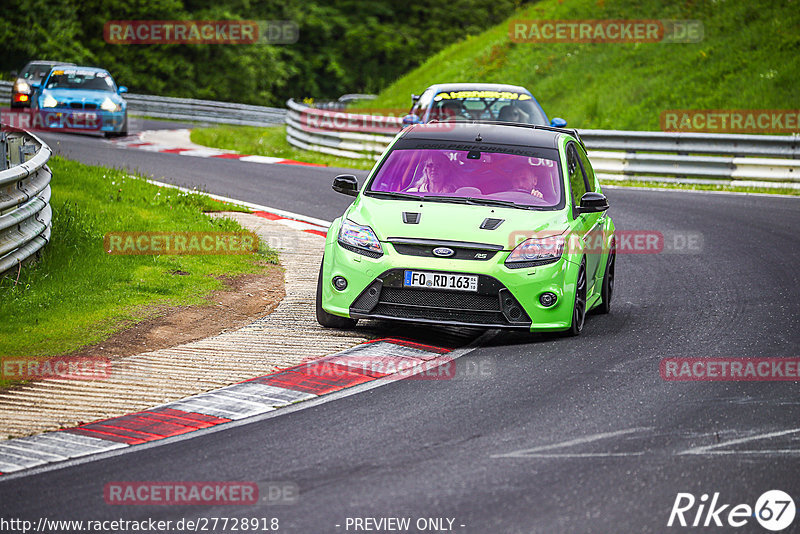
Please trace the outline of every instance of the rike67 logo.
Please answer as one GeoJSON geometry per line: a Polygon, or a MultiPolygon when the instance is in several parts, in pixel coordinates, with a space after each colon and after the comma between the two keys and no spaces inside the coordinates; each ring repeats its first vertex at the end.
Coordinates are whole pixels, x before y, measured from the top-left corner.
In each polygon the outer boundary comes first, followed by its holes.
{"type": "Polygon", "coordinates": [[[707,527],[712,526],[737,528],[750,524],[753,518],[764,528],[770,531],[782,531],[793,523],[796,512],[796,507],[794,501],[787,493],[780,490],[771,490],[762,494],[757,500],[754,507],[747,504],[722,504],[719,492],[715,492],[709,501],[709,494],[703,494],[698,500],[692,493],[678,493],[675,500],[667,523],[668,527],[676,526],[689,527],[707,527]]]}

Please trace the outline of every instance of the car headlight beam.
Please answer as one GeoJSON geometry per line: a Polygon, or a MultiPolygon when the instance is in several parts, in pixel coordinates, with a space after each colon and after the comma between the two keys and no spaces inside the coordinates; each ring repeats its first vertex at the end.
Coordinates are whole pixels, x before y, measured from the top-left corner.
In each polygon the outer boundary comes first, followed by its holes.
{"type": "Polygon", "coordinates": [[[48,94],[45,97],[41,104],[41,107],[46,108],[53,108],[57,106],[58,104],[57,100],[52,96],[48,94]]]}
{"type": "Polygon", "coordinates": [[[109,112],[115,112],[120,110],[121,108],[109,98],[107,96],[100,106],[102,110],[109,112]]]}
{"type": "Polygon", "coordinates": [[[13,90],[18,93],[29,94],[30,92],[30,86],[27,82],[23,81],[19,81],[14,84],[13,90]]]}
{"type": "Polygon", "coordinates": [[[381,255],[383,253],[381,245],[373,230],[368,226],[359,225],[345,218],[339,231],[338,240],[340,244],[373,254],[381,255]]]}

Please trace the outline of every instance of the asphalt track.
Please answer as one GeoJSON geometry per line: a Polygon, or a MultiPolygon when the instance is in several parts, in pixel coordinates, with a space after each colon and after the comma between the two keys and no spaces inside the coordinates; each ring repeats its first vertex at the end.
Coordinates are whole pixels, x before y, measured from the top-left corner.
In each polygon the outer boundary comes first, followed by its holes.
{"type": "MultiPolygon", "coordinates": [[[[453,532],[655,532],[690,530],[666,526],[677,492],[720,494],[719,503],[753,505],[764,491],[780,488],[800,503],[800,385],[792,382],[666,382],[659,376],[659,361],[666,357],[796,357],[800,339],[800,239],[800,200],[774,197],[612,189],[607,191],[617,229],[702,233],[702,247],[689,254],[627,254],[618,257],[616,296],[610,316],[591,315],[580,338],[498,333],[459,360],[457,375],[451,380],[405,380],[293,412],[185,440],[173,440],[112,457],[21,477],[0,477],[0,516],[32,519],[171,519],[207,517],[279,517],[281,532],[346,532],[347,517],[439,518],[454,518],[453,532]],[[245,506],[109,506],[103,500],[103,485],[115,481],[189,481],[289,481],[300,486],[297,504],[245,506]]],[[[161,180],[325,219],[337,216],[350,200],[329,190],[337,170],[221,161],[118,149],[96,138],[46,135],[56,152],[85,162],[134,168],[161,180]]],[[[765,532],[752,518],[746,527],[703,529],[714,532],[765,532]]],[[[697,505],[685,517],[693,521],[697,505]]]]}

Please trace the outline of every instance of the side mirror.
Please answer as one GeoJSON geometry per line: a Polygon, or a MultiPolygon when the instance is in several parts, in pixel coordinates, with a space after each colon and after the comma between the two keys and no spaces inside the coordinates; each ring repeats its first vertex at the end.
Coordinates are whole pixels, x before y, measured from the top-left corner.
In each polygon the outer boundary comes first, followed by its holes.
{"type": "Polygon", "coordinates": [[[588,213],[596,213],[605,211],[609,209],[609,205],[606,196],[600,193],[594,192],[587,192],[581,197],[580,205],[577,209],[577,214],[588,213]]]}
{"type": "Polygon", "coordinates": [[[550,126],[555,127],[562,128],[567,126],[567,121],[562,118],[556,117],[551,120],[550,125],[550,126]]]}
{"type": "Polygon", "coordinates": [[[417,115],[412,113],[407,115],[403,117],[402,122],[404,126],[422,123],[420,119],[417,115]]]}
{"type": "Polygon", "coordinates": [[[118,94],[128,93],[128,88],[125,86],[119,86],[118,89],[118,94]]]}
{"type": "Polygon", "coordinates": [[[39,82],[33,82],[28,85],[30,85],[32,89],[37,90],[41,88],[42,86],[43,85],[39,82]]]}
{"type": "Polygon", "coordinates": [[[17,78],[18,76],[18,72],[16,70],[12,70],[11,72],[10,70],[10,76],[14,78],[17,78]]]}
{"type": "Polygon", "coordinates": [[[350,196],[358,196],[358,183],[356,177],[353,175],[340,175],[335,177],[333,182],[332,189],[337,192],[350,196]]]}
{"type": "Polygon", "coordinates": [[[412,93],[411,96],[412,103],[416,103],[419,100],[420,96],[412,93]]]}

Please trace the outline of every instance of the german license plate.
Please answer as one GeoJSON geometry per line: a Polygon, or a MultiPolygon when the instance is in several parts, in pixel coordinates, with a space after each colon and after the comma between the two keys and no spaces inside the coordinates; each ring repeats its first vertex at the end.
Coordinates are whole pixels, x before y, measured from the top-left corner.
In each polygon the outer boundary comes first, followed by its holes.
{"type": "Polygon", "coordinates": [[[427,272],[407,270],[404,273],[404,286],[407,287],[431,289],[444,289],[477,292],[478,286],[478,276],[474,275],[465,275],[427,272]]]}

